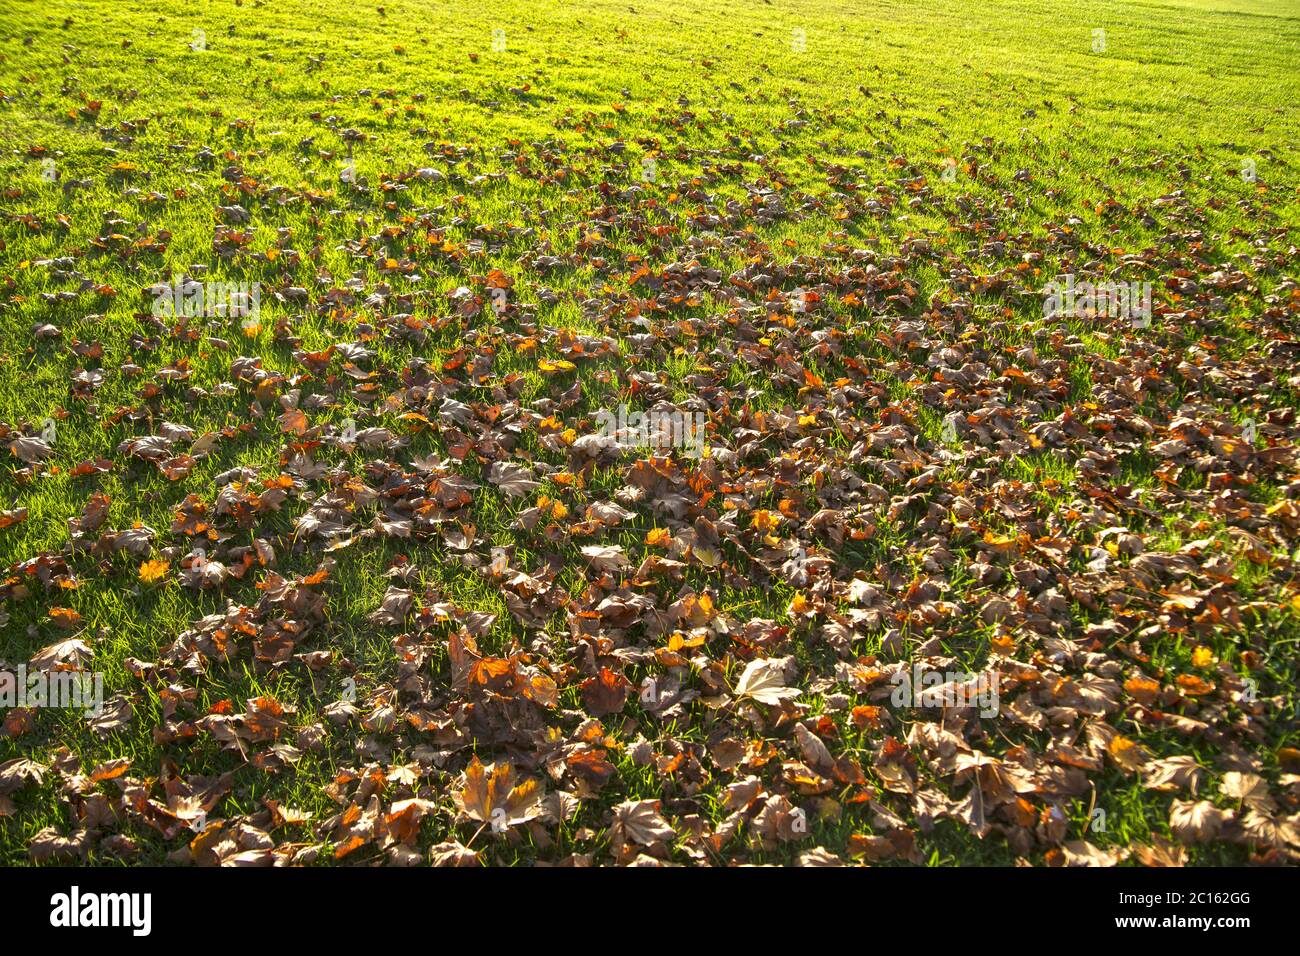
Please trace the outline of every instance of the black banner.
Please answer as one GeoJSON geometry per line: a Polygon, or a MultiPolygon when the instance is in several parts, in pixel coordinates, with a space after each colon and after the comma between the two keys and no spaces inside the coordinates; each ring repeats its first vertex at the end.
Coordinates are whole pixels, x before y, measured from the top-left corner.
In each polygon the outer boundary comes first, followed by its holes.
{"type": "Polygon", "coordinates": [[[700,869],[463,869],[317,868],[244,870],[135,868],[114,870],[47,867],[10,870],[0,909],[10,928],[23,934],[112,938],[130,943],[176,942],[227,928],[255,929],[258,941],[335,945],[348,938],[428,929],[434,919],[443,927],[523,928],[531,918],[563,920],[584,913],[671,927],[684,918],[726,925],[728,935],[765,934],[779,922],[847,939],[919,939],[950,931],[955,941],[986,930],[991,919],[1018,931],[1048,930],[1077,940],[1136,934],[1147,939],[1172,931],[1180,940],[1193,933],[1225,943],[1257,929],[1279,931],[1291,921],[1283,910],[1294,889],[1292,873],[1277,868],[1188,869],[770,868],[700,869]]]}

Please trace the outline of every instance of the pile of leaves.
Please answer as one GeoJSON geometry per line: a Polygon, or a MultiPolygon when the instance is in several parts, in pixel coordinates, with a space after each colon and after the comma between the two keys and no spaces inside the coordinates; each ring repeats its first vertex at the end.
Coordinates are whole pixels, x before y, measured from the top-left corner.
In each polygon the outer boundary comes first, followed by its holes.
{"type": "MultiPolygon", "coordinates": [[[[369,115],[371,101],[422,110],[415,89],[325,93],[294,106],[317,131],[295,149],[326,172],[364,150],[363,172],[327,182],[285,179],[255,127],[223,124],[219,143],[139,136],[149,117],[87,101],[59,121],[114,144],[113,191],[61,187],[76,223],[21,211],[41,187],[11,191],[1,233],[12,250],[39,233],[41,254],[5,263],[4,322],[19,331],[2,374],[22,394],[21,363],[67,371],[44,409],[0,422],[0,535],[20,543],[0,576],[1,670],[105,672],[108,698],[91,718],[12,706],[0,726],[0,826],[19,834],[26,813],[57,805],[57,817],[23,839],[33,861],[158,860],[203,865],[548,863],[552,865],[931,862],[981,850],[1038,865],[1294,861],[1300,851],[1300,753],[1295,742],[1296,621],[1300,611],[1300,291],[1294,203],[1279,217],[1267,180],[1246,183],[1219,159],[1119,149],[1112,161],[1162,187],[1128,199],[1101,182],[1089,209],[1040,180],[1013,143],[990,137],[961,144],[951,185],[941,159],[868,136],[860,164],[831,160],[818,144],[838,120],[791,99],[776,127],[698,142],[708,104],[657,102],[627,129],[522,88],[515,97],[554,122],[553,136],[472,146],[369,115]],[[1044,316],[1044,285],[1067,273],[1080,282],[1152,282],[1155,306],[1149,327],[1104,314],[1044,316]],[[148,289],[175,273],[191,284],[222,277],[261,284],[257,322],[156,312],[148,289]],[[623,442],[600,422],[619,407],[703,421],[702,449],[623,442]],[[995,707],[897,693],[926,673],[939,685],[997,687],[995,707]],[[198,207],[208,246],[197,269],[174,255],[172,218],[198,207]],[[382,146],[409,138],[424,157],[388,162],[382,146]],[[486,197],[507,185],[535,198],[495,207],[486,197]],[[152,189],[171,172],[209,187],[152,189]],[[643,159],[658,157],[661,178],[643,181],[643,159]]],[[[23,109],[59,116],[74,94],[23,109]]]]}

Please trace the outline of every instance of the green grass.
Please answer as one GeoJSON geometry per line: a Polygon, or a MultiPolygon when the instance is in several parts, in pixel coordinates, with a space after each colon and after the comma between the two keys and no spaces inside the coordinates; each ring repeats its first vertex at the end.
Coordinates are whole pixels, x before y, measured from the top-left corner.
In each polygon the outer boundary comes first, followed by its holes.
{"type": "MultiPolygon", "coordinates": [[[[9,455],[0,463],[0,503],[28,516],[0,533],[0,569],[62,550],[92,494],[110,497],[105,529],[147,525],[171,572],[157,585],[138,580],[139,557],[67,555],[77,586],[2,591],[0,660],[16,665],[63,634],[48,609],[73,607],[111,694],[129,694],[136,712],[128,728],[97,736],[74,713],[40,710],[29,732],[0,740],[0,762],[23,755],[48,764],[65,747],[85,769],[130,756],[132,778],[235,772],[214,818],[259,814],[268,797],[324,820],[344,808],[326,790],[343,769],[407,764],[430,738],[416,730],[370,735],[322,716],[351,675],[362,706],[398,680],[397,628],[371,625],[399,555],[418,566],[417,592],[498,618],[479,644],[485,654],[533,648],[541,635],[511,617],[500,590],[441,540],[365,539],[332,555],[327,615],[298,651],[331,650],[349,666],[260,668],[249,655],[171,677],[193,688],[192,717],[265,695],[294,708],[293,728],[325,722],[324,745],[289,768],[266,773],[207,736],[155,744],[166,682],[137,680],[127,660],[153,661],[200,617],[259,600],[262,569],[215,592],[182,587],[176,570],[194,542],[171,530],[176,506],[191,493],[212,504],[218,474],[245,465],[269,481],[283,468],[278,395],[323,396],[310,425],[383,426],[411,440],[395,459],[451,455],[455,437],[400,419],[401,370],[416,356],[461,385],[454,399],[499,404],[507,386],[525,408],[580,385],[575,404],[556,412],[570,428],[627,399],[630,373],[642,373],[680,403],[716,375],[740,408],[795,417],[820,410],[820,461],[907,496],[905,484],[862,469],[854,441],[826,426],[827,397],[728,353],[727,277],[759,262],[789,266],[798,285],[800,257],[844,269],[853,248],[905,259],[912,307],[859,306],[832,295],[815,324],[842,332],[843,353],[818,353],[804,332],[754,320],[828,384],[844,375],[877,396],[852,412],[873,424],[890,403],[904,409],[924,447],[937,449],[947,405],[927,356],[890,338],[903,322],[924,323],[927,301],[966,298],[976,319],[941,336],[1010,362],[1026,346],[1060,365],[1059,386],[1018,396],[1027,427],[1117,387],[1110,363],[1139,361],[1147,345],[1081,319],[1062,331],[1042,318],[1039,297],[1006,297],[982,279],[1038,286],[1065,269],[1071,247],[1111,271],[1147,248],[1204,264],[1198,278],[1258,255],[1251,286],[1202,323],[1158,320],[1148,339],[1162,375],[1133,410],[1166,423],[1189,397],[1234,420],[1299,405],[1296,387],[1262,352],[1297,315],[1282,278],[1296,275],[1300,193],[1300,11],[1284,0],[1148,2],[838,2],[834,0],[524,3],[283,4],[0,0],[0,336],[0,424],[30,433],[55,420],[54,455],[33,472],[9,455]],[[261,326],[252,337],[224,318],[189,339],[150,319],[147,287],[196,263],[214,279],[262,283],[261,326]],[[656,269],[696,258],[723,282],[649,314],[660,340],[634,364],[609,354],[545,373],[538,360],[564,358],[557,330],[611,338],[635,353],[632,300],[653,294],[629,280],[641,260],[656,269]],[[498,321],[485,383],[465,387],[456,352],[471,361],[484,344],[451,315],[447,294],[499,268],[527,313],[498,321]],[[203,433],[240,428],[176,481],[115,449],[169,421],[203,433]],[[1176,369],[1206,343],[1263,375],[1252,393],[1220,380],[1197,387],[1176,369]],[[373,390],[358,390],[337,359],[313,376],[296,355],[359,339],[372,349],[373,390]],[[415,294],[410,311],[431,324],[418,337],[394,334],[363,301],[382,282],[415,294]],[[791,216],[730,229],[705,221],[761,191],[779,191],[791,216]],[[251,212],[247,251],[226,259],[214,252],[214,208],[234,204],[251,212]],[[276,395],[220,394],[241,354],[286,377],[276,395]],[[351,308],[325,309],[322,293],[356,276],[363,290],[351,308]],[[42,261],[73,256],[76,275],[60,281],[42,261]],[[387,258],[412,262],[422,281],[411,282],[384,266],[387,258]],[[76,393],[74,375],[103,368],[98,389],[76,393]],[[444,178],[381,187],[423,166],[444,178]],[[104,458],[114,470],[74,478],[76,464],[104,458]],[[564,260],[554,271],[528,265],[536,252],[564,260]],[[350,153],[360,189],[339,180],[350,153]],[[1074,216],[1071,243],[1049,241],[1074,216]],[[304,287],[308,302],[275,297],[304,287]]],[[[487,863],[535,862],[582,852],[609,861],[609,808],[628,799],[663,799],[666,816],[722,823],[727,772],[664,778],[624,751],[640,735],[699,756],[731,719],[694,703],[686,720],[664,726],[632,698],[621,714],[604,719],[615,775],[544,843],[526,831],[472,841],[487,863]]],[[[1256,677],[1277,707],[1250,746],[1272,780],[1280,747],[1294,747],[1295,615],[1289,609],[1294,533],[1276,525],[1264,539],[1277,564],[1241,563],[1237,588],[1262,616],[1194,637],[1175,628],[1148,646],[1150,672],[1187,673],[1198,642],[1234,665],[1244,648],[1262,655],[1256,677]]],[[[626,483],[622,467],[598,468],[581,491],[549,481],[522,501],[500,494],[471,455],[457,470],[482,485],[469,512],[482,556],[494,545],[516,549],[512,566],[533,571],[555,557],[558,587],[580,601],[589,584],[579,546],[619,543],[638,566],[663,519],[643,506],[612,534],[589,540],[520,529],[517,515],[544,494],[570,507],[561,531],[626,483]]],[[[727,542],[733,573],[692,563],[683,582],[711,590],[737,623],[761,617],[792,626],[779,651],[826,678],[837,660],[814,625],[790,617],[794,586],[770,584],[727,542]]],[[[1084,537],[1102,528],[1064,516],[1082,503],[1075,450],[997,457],[970,445],[997,477],[1029,488],[1018,504],[1042,534],[1084,537]]],[[[1108,766],[1091,779],[1109,828],[1086,834],[1088,800],[1069,802],[1070,838],[1121,848],[1168,832],[1169,797],[1108,766]]],[[[875,536],[832,550],[838,578],[925,575],[930,489],[897,515],[877,515],[875,536]]],[[[983,667],[994,631],[977,613],[988,591],[962,570],[980,549],[972,536],[953,538],[952,620],[902,625],[914,645],[940,633],[946,655],[983,667]]],[[[75,830],[80,809],[54,774],[13,794],[15,812],[0,818],[0,862],[22,863],[37,832],[75,830]]],[[[225,550],[270,541],[281,576],[311,574],[325,555],[293,534],[315,479],[249,527],[222,521],[225,550]]],[[[838,819],[814,818],[808,838],[767,850],[738,839],[708,860],[788,863],[816,845],[846,856],[852,834],[873,832],[870,807],[837,786],[838,819]]],[[[1201,479],[1189,468],[1179,483],[1195,498],[1158,521],[1132,510],[1122,518],[1154,548],[1210,537],[1234,547],[1201,479]]],[[[947,821],[915,833],[917,861],[939,865],[1044,862],[1044,846],[1026,852],[947,821]]],[[[438,806],[422,823],[419,847],[475,835],[449,801],[470,749],[426,770],[418,789],[438,806]]],[[[882,740],[810,691],[800,700],[835,724],[838,755],[859,760],[880,801],[910,819],[912,809],[880,788],[871,764],[882,740]]],[[[815,513],[822,491],[806,469],[792,488],[758,474],[792,449],[769,441],[748,461],[765,484],[736,493],[746,512],[801,494],[815,513]]],[[[1160,460],[1139,443],[1118,456],[1110,483],[1158,493],[1160,460]]],[[[126,819],[138,862],[164,862],[187,842],[126,819]]],[[[586,667],[565,612],[544,629],[557,666],[586,667]]],[[[1187,752],[1187,739],[1112,718],[1158,757],[1187,752]]],[[[1189,848],[1194,863],[1244,862],[1260,848],[1219,842],[1189,848]]],[[[446,691],[448,624],[437,624],[424,675],[446,691]]],[[[361,476],[378,453],[321,448],[319,460],[361,476]]],[[[515,452],[559,469],[567,459],[525,428],[515,452]]],[[[745,658],[722,636],[702,649],[735,681],[745,658]]],[[[548,724],[571,734],[582,699],[572,682],[548,724]]],[[[333,849],[327,833],[296,826],[274,830],[277,840],[333,849]]],[[[1268,474],[1249,493],[1272,503],[1289,475],[1268,474]]],[[[850,656],[878,653],[884,626],[859,635],[850,656]]],[[[1168,296],[1154,263],[1124,273],[1168,296]]],[[[1106,617],[1071,600],[1071,629],[1106,617]]],[[[1208,769],[1222,751],[1198,739],[1193,752],[1208,769]]],[[[789,725],[750,731],[788,747],[789,725]]],[[[970,461],[946,464],[944,483],[969,477],[970,461]]],[[[1013,531],[1017,521],[991,511],[987,528],[1013,531]]],[[[916,715],[899,713],[891,734],[903,740],[916,715]]],[[[89,862],[110,865],[116,858],[95,844],[89,862]]],[[[480,745],[484,761],[521,755],[480,745]]],[[[660,646],[635,624],[629,643],[660,646]]],[[[370,844],[344,862],[383,858],[370,844]]],[[[665,608],[680,584],[658,588],[665,608]]],[[[633,685],[657,668],[633,666],[633,685]]],[[[692,862],[680,839],[671,859],[692,862]]]]}

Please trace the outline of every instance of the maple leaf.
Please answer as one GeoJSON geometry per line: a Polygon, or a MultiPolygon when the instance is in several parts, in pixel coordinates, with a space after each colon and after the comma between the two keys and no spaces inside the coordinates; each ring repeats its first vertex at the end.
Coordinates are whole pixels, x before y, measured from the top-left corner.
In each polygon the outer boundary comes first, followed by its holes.
{"type": "Polygon", "coordinates": [[[479,856],[477,852],[456,841],[450,841],[434,845],[430,851],[430,864],[435,867],[471,867],[479,865],[479,856]]]}
{"type": "Polygon", "coordinates": [[[1115,867],[1127,856],[1127,851],[1123,848],[1104,850],[1086,841],[1067,841],[1061,845],[1065,866],[1115,867]]]}
{"type": "Polygon", "coordinates": [[[52,447],[39,437],[29,436],[22,436],[10,442],[9,447],[14,456],[29,464],[35,463],[50,457],[53,453],[52,447]]]}
{"type": "Polygon", "coordinates": [[[506,462],[494,462],[489,471],[488,478],[491,483],[497,486],[510,497],[524,497],[539,486],[540,482],[534,480],[532,471],[520,465],[506,462]]]}
{"type": "Polygon", "coordinates": [[[676,836],[676,832],[659,813],[659,802],[654,800],[625,801],[615,807],[613,820],[615,833],[623,838],[623,842],[633,842],[646,846],[661,842],[671,842],[676,836]]]}
{"type": "Polygon", "coordinates": [[[13,758],[0,765],[0,795],[11,793],[29,782],[40,785],[48,768],[27,758],[13,758]]]}
{"type": "Polygon", "coordinates": [[[279,417],[279,424],[282,432],[300,436],[306,433],[308,426],[308,419],[304,412],[297,408],[288,408],[279,417]]]}
{"type": "Polygon", "coordinates": [[[1192,756],[1177,755],[1173,757],[1152,761],[1140,769],[1144,772],[1143,786],[1149,789],[1164,791],[1173,791],[1185,787],[1195,793],[1204,777],[1205,772],[1192,756]]]}
{"type": "Polygon", "coordinates": [[[1220,785],[1220,794],[1239,801],[1244,805],[1265,813],[1273,813],[1276,809],[1275,800],[1269,795],[1266,781],[1259,774],[1230,771],[1225,773],[1220,785]]]}
{"type": "Polygon", "coordinates": [[[83,859],[88,851],[91,834],[86,830],[78,830],[73,837],[65,837],[52,827],[47,827],[34,836],[29,844],[29,851],[34,862],[43,862],[56,861],[67,862],[83,859]]]}
{"type": "Polygon", "coordinates": [[[749,662],[736,684],[735,691],[738,696],[751,698],[765,704],[777,705],[786,700],[794,700],[802,693],[799,689],[785,686],[784,665],[780,660],[759,658],[749,662]]]}
{"type": "Polygon", "coordinates": [[[1144,865],[1150,867],[1184,867],[1187,862],[1187,851],[1181,846],[1155,834],[1149,844],[1139,844],[1133,848],[1133,855],[1144,865]]]}
{"type": "Polygon", "coordinates": [[[541,812],[540,801],[543,794],[539,785],[534,779],[525,779],[516,783],[516,774],[510,763],[505,761],[492,764],[486,767],[475,757],[464,773],[460,789],[453,793],[453,799],[465,817],[489,825],[497,832],[511,826],[519,825],[537,817],[541,812]]]}
{"type": "Polygon", "coordinates": [[[1232,817],[1231,812],[1222,811],[1207,801],[1194,802],[1175,800],[1171,806],[1169,818],[1171,829],[1182,843],[1204,843],[1217,836],[1224,823],[1232,817]]]}
{"type": "Polygon", "coordinates": [[[593,545],[581,547],[581,552],[588,560],[596,571],[618,571],[630,566],[630,562],[622,548],[615,546],[604,546],[593,545]]]}
{"type": "Polygon", "coordinates": [[[623,708],[630,689],[630,684],[623,676],[603,666],[597,676],[586,679],[581,686],[582,697],[588,712],[597,717],[601,717],[620,712],[623,708]]]}
{"type": "Polygon", "coordinates": [[[82,665],[94,655],[93,650],[80,638],[73,636],[53,643],[43,648],[31,657],[30,662],[31,667],[41,670],[49,670],[60,664],[82,665]]]}

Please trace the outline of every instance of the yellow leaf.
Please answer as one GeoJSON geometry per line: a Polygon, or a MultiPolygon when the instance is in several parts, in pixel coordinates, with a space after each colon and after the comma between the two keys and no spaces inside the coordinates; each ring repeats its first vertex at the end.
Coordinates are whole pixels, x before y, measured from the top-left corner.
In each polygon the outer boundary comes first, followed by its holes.
{"type": "Polygon", "coordinates": [[[147,560],[141,564],[138,573],[141,581],[147,583],[153,583],[163,578],[169,569],[169,565],[167,561],[161,560],[147,560]]]}
{"type": "Polygon", "coordinates": [[[548,512],[553,519],[557,520],[561,520],[566,517],[569,513],[567,506],[562,502],[543,495],[538,500],[538,507],[544,513],[548,512]]]}

